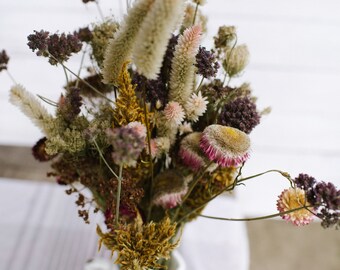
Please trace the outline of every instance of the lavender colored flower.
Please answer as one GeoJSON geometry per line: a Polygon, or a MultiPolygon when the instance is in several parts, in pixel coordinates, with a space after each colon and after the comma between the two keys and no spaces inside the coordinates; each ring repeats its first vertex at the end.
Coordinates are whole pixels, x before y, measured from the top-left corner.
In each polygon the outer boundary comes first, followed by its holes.
{"type": "Polygon", "coordinates": [[[80,51],[82,47],[81,42],[76,34],[67,34],[63,33],[59,35],[60,34],[55,34],[49,35],[49,32],[41,30],[40,32],[34,30],[35,34],[28,35],[28,42],[27,44],[33,52],[37,50],[36,55],[41,56],[48,57],[50,65],[56,65],[60,62],[67,61],[72,54],[72,53],[76,53],[80,51]]]}
{"type": "Polygon", "coordinates": [[[0,73],[2,70],[6,70],[7,69],[7,65],[9,61],[9,58],[5,50],[2,50],[0,53],[0,73]]]}
{"type": "Polygon", "coordinates": [[[254,127],[260,123],[260,115],[257,111],[255,103],[247,97],[242,97],[234,100],[224,105],[218,119],[219,124],[236,128],[248,134],[252,131],[254,127]]]}
{"type": "Polygon", "coordinates": [[[145,138],[141,137],[137,130],[127,126],[123,126],[125,127],[111,129],[107,130],[108,142],[113,146],[112,157],[114,162],[118,165],[125,165],[134,167],[139,156],[145,146],[145,138]]]}
{"type": "Polygon", "coordinates": [[[207,51],[205,47],[200,46],[199,49],[198,53],[196,56],[196,62],[195,66],[197,67],[197,71],[196,73],[201,75],[205,78],[215,77],[217,73],[220,66],[216,59],[215,55],[211,51],[207,51]]]}
{"type": "Polygon", "coordinates": [[[90,29],[88,28],[90,27],[85,27],[83,28],[79,28],[79,30],[74,32],[74,35],[77,35],[80,41],[85,42],[87,43],[91,41],[93,37],[93,35],[90,29]]]}

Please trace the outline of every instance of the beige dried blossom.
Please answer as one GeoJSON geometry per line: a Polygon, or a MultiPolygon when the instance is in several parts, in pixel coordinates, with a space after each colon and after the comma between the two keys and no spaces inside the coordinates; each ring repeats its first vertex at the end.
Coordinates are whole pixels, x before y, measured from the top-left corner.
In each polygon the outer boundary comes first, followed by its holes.
{"type": "Polygon", "coordinates": [[[226,49],[227,47],[231,47],[237,36],[235,26],[224,26],[226,25],[219,27],[217,36],[214,37],[214,42],[216,50],[217,49],[226,49]]]}
{"type": "Polygon", "coordinates": [[[125,18],[125,20],[122,24],[119,29],[115,34],[113,39],[111,39],[105,53],[102,72],[103,76],[103,81],[107,84],[112,83],[117,86],[117,80],[124,63],[131,57],[132,49],[135,43],[137,34],[144,19],[146,15],[149,11],[151,7],[155,0],[137,0],[134,4],[129,10],[129,12],[125,18]]]}
{"type": "Polygon", "coordinates": [[[188,100],[185,105],[185,109],[187,117],[187,119],[193,121],[193,122],[197,122],[200,116],[201,116],[206,112],[208,103],[207,98],[202,96],[201,92],[198,92],[198,94],[194,93],[191,96],[188,100]]]}
{"type": "Polygon", "coordinates": [[[223,67],[227,73],[229,77],[234,77],[240,74],[244,69],[247,65],[249,60],[249,53],[248,49],[246,45],[240,45],[233,48],[228,48],[225,53],[225,59],[223,62],[223,67]]]}
{"type": "Polygon", "coordinates": [[[40,128],[43,133],[48,137],[51,131],[49,127],[49,123],[53,121],[53,118],[48,112],[40,103],[37,99],[22,86],[17,84],[10,89],[10,97],[9,99],[12,104],[20,108],[20,109],[36,126],[40,128]]]}
{"type": "Polygon", "coordinates": [[[136,38],[133,49],[133,59],[139,73],[150,79],[156,79],[162,65],[163,57],[166,51],[171,34],[178,22],[178,18],[182,18],[184,10],[184,0],[155,0],[155,2],[146,16],[141,26],[136,38]]]}
{"type": "Polygon", "coordinates": [[[118,29],[119,28],[119,24],[111,19],[108,19],[103,22],[99,24],[95,24],[92,33],[92,38],[90,43],[92,48],[92,54],[98,64],[99,67],[102,67],[104,58],[104,56],[109,40],[113,38],[114,34],[118,29]]]}
{"type": "Polygon", "coordinates": [[[201,27],[198,25],[196,25],[184,31],[183,35],[179,37],[178,43],[175,48],[174,56],[173,61],[171,66],[170,83],[169,98],[171,101],[175,101],[179,103],[183,106],[187,101],[193,91],[193,84],[195,72],[195,68],[194,64],[196,60],[195,57],[198,51],[201,33],[201,27]]]}

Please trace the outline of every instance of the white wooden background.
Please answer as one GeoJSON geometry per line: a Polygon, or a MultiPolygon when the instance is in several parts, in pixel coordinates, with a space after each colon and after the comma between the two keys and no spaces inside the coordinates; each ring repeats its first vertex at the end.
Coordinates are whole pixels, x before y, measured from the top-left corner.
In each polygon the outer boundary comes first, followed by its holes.
{"type": "MultiPolygon", "coordinates": [[[[234,25],[238,27],[239,42],[248,44],[251,54],[251,61],[242,79],[251,83],[260,108],[272,106],[272,113],[262,119],[262,123],[252,134],[252,157],[243,171],[247,175],[274,168],[288,171],[294,176],[301,172],[309,173],[320,180],[333,181],[340,187],[340,108],[339,104],[340,92],[339,80],[340,70],[340,1],[336,0],[208,0],[204,10],[210,16],[209,27],[209,34],[205,43],[212,44],[207,40],[216,32],[219,25],[234,25]]],[[[80,0],[29,0],[0,0],[0,49],[6,49],[11,58],[9,68],[16,81],[22,84],[31,92],[41,94],[53,100],[57,99],[64,81],[63,70],[50,66],[45,59],[39,58],[28,49],[26,37],[35,30],[61,31],[70,31],[100,19],[95,5],[91,3],[85,6],[80,0]]],[[[31,145],[42,136],[37,129],[18,110],[8,103],[8,90],[12,84],[5,73],[0,73],[0,144],[31,145]]],[[[276,197],[289,184],[276,175],[270,175],[247,183],[247,187],[240,187],[237,194],[246,214],[250,215],[274,213],[276,197]]],[[[100,0],[105,15],[118,14],[125,10],[124,1],[112,0],[100,0]]],[[[78,67],[79,58],[73,58],[68,65],[76,71],[78,67]]]]}

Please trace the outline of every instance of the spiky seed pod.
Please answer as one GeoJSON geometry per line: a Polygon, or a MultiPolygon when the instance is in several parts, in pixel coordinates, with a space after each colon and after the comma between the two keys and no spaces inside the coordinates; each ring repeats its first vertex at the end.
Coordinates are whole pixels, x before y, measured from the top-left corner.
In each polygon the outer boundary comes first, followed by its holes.
{"type": "Polygon", "coordinates": [[[242,97],[228,103],[223,106],[222,111],[218,118],[219,124],[236,128],[248,134],[260,123],[260,115],[257,111],[256,104],[251,100],[247,97],[242,97]]]}
{"type": "Polygon", "coordinates": [[[50,126],[51,128],[50,122],[52,122],[53,118],[44,107],[40,104],[38,100],[21,85],[14,85],[10,90],[10,102],[14,105],[20,108],[23,113],[29,118],[30,118],[33,123],[42,130],[42,131],[47,137],[51,134],[50,126]]]}
{"type": "Polygon", "coordinates": [[[229,127],[214,124],[209,126],[204,129],[200,142],[200,147],[210,160],[217,162],[220,166],[225,167],[235,167],[247,160],[249,156],[250,140],[248,136],[243,132],[237,129],[229,127]]]}
{"type": "Polygon", "coordinates": [[[133,59],[139,73],[150,79],[156,79],[161,67],[164,55],[167,49],[168,42],[171,37],[171,34],[178,22],[178,18],[182,18],[184,10],[184,0],[155,0],[155,2],[152,6],[149,12],[144,19],[136,38],[133,49],[133,59]]]}
{"type": "Polygon", "coordinates": [[[195,71],[195,67],[194,65],[196,60],[195,58],[198,51],[201,33],[201,26],[196,25],[184,31],[183,35],[179,37],[178,43],[175,48],[174,56],[171,68],[170,80],[170,84],[169,99],[172,101],[176,101],[183,105],[184,105],[190,96],[193,90],[193,82],[195,71]]]}
{"type": "MultiPolygon", "coordinates": [[[[279,197],[277,204],[277,208],[280,213],[301,207],[306,206],[306,196],[304,190],[297,188],[290,188],[284,190],[279,197]]],[[[291,212],[291,213],[282,214],[282,218],[285,220],[290,221],[295,225],[299,226],[309,224],[313,219],[313,213],[304,208],[300,210],[291,212]]]]}
{"type": "Polygon", "coordinates": [[[227,73],[229,77],[233,77],[237,76],[241,72],[242,72],[247,65],[249,60],[249,53],[248,49],[246,45],[240,45],[233,48],[228,48],[225,53],[225,58],[223,62],[223,67],[227,73]]]}
{"type": "Polygon", "coordinates": [[[124,63],[126,62],[131,55],[133,46],[135,42],[137,34],[140,28],[140,26],[155,0],[137,0],[134,5],[134,6],[130,8],[125,20],[118,30],[115,34],[113,39],[109,43],[105,52],[102,71],[104,84],[105,82],[107,84],[112,83],[117,86],[117,80],[124,63]]]}

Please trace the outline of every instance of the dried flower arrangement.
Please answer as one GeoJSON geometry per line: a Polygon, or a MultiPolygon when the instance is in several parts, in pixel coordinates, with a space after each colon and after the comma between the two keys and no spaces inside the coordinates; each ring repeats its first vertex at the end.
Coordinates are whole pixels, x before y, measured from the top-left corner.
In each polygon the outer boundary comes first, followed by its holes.
{"type": "MultiPolygon", "coordinates": [[[[165,261],[179,243],[178,234],[184,224],[198,217],[209,202],[226,191],[232,191],[246,181],[267,173],[276,172],[288,180],[289,186],[279,197],[277,203],[278,213],[256,219],[280,216],[298,226],[309,224],[314,217],[320,218],[322,227],[339,227],[340,191],[331,183],[319,182],[309,175],[301,174],[294,178],[285,172],[274,170],[246,177],[242,175],[242,168],[249,157],[250,145],[249,133],[260,123],[261,116],[268,110],[258,111],[254,97],[248,84],[232,87],[229,81],[241,75],[248,62],[249,53],[246,45],[238,45],[236,30],[234,26],[221,26],[214,38],[214,47],[211,51],[199,45],[206,28],[206,19],[201,10],[206,1],[200,0],[185,1],[181,0],[135,0],[122,22],[109,19],[86,28],[82,28],[71,34],[51,34],[46,31],[36,31],[28,37],[28,47],[39,56],[46,57],[51,65],[59,65],[64,69],[67,81],[64,93],[57,102],[40,97],[43,101],[56,108],[56,114],[52,116],[37,99],[20,85],[15,84],[10,91],[10,101],[21,109],[45,135],[33,148],[33,156],[40,161],[52,161],[50,176],[56,177],[58,184],[70,186],[66,193],[78,195],[79,216],[89,223],[91,208],[104,215],[106,228],[97,228],[101,243],[114,252],[118,252],[117,264],[121,264],[121,269],[159,269],[165,267],[165,261]],[[67,61],[73,54],[83,51],[90,54],[93,64],[87,77],[81,77],[66,66],[67,61]],[[80,184],[92,193],[89,199],[78,186],[80,184]],[[74,76],[73,80],[68,79],[70,74],[74,76]]],[[[9,58],[3,50],[0,55],[0,71],[6,70],[9,58]]],[[[83,0],[84,4],[98,1],[83,0]]]]}

